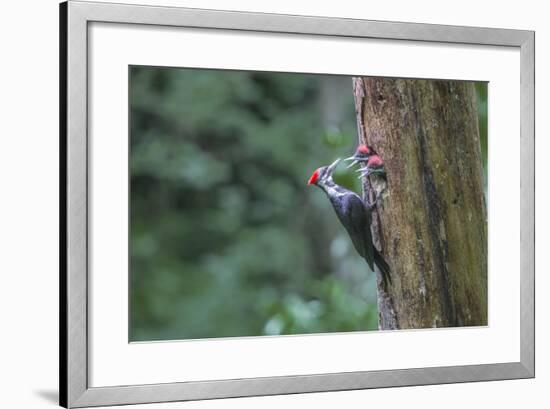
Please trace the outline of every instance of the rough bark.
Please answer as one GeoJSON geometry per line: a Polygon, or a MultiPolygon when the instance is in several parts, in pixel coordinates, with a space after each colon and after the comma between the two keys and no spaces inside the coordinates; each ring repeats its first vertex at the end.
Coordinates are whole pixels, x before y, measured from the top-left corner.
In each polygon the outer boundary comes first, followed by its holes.
{"type": "Polygon", "coordinates": [[[375,176],[363,181],[364,193],[372,199],[375,191],[383,192],[371,226],[376,245],[381,251],[391,268],[392,283],[385,289],[379,277],[378,284],[379,329],[393,329],[487,325],[487,221],[482,180],[482,166],[474,85],[469,82],[372,78],[353,79],[360,142],[372,146],[385,162],[387,182],[375,176]]]}

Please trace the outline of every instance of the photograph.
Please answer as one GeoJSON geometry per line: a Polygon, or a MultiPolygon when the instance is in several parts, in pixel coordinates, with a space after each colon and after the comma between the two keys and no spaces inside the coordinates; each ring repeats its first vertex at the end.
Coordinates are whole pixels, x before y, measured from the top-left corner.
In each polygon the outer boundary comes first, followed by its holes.
{"type": "Polygon", "coordinates": [[[371,409],[548,408],[550,383],[550,356],[543,347],[550,342],[550,297],[545,296],[550,261],[550,218],[543,209],[550,207],[549,115],[550,27],[544,2],[462,2],[452,6],[431,0],[376,2],[165,0],[30,0],[4,2],[1,97],[5,102],[2,130],[2,270],[1,407],[32,409],[73,408],[184,409],[371,409]]]}
{"type": "Polygon", "coordinates": [[[487,285],[488,106],[486,82],[372,77],[130,65],[129,70],[129,265],[129,342],[260,336],[296,335],[383,330],[486,326],[488,322],[487,285]]]}

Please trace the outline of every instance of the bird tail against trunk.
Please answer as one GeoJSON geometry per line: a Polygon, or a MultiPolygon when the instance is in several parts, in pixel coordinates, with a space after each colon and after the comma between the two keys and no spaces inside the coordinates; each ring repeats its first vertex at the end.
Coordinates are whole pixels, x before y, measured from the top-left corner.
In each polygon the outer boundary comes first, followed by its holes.
{"type": "Polygon", "coordinates": [[[384,281],[386,285],[389,283],[391,283],[390,268],[389,266],[383,257],[380,253],[375,247],[374,249],[374,261],[376,265],[379,269],[382,275],[384,281]]]}

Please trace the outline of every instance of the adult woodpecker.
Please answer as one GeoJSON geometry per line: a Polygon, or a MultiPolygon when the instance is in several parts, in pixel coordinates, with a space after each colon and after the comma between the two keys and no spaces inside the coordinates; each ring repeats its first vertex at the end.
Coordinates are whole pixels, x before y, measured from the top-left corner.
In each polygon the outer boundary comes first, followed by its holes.
{"type": "Polygon", "coordinates": [[[377,265],[382,275],[385,287],[390,282],[391,284],[390,269],[387,263],[379,252],[374,246],[371,231],[371,223],[372,219],[371,214],[374,204],[365,204],[361,198],[356,193],[336,184],[333,180],[332,175],[334,170],[341,159],[338,159],[330,165],[316,169],[308,181],[308,185],[315,185],[322,189],[328,197],[340,221],[345,228],[349,235],[357,252],[364,258],[372,271],[374,271],[374,264],[377,265]]]}

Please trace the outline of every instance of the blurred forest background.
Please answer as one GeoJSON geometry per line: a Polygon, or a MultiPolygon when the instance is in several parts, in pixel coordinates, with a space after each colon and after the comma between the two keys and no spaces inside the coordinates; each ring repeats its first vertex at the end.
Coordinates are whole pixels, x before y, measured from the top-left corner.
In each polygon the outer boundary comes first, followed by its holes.
{"type": "MultiPolygon", "coordinates": [[[[168,68],[132,66],[130,70],[130,179],[130,341],[143,341],[199,338],[361,331],[378,329],[375,276],[357,254],[325,195],[319,189],[306,186],[307,179],[316,168],[352,154],[358,141],[351,78],[340,76],[168,68]]],[[[487,181],[487,83],[476,83],[485,185],[487,181]]],[[[335,173],[335,181],[359,193],[361,187],[355,173],[341,165],[335,173]]]]}

